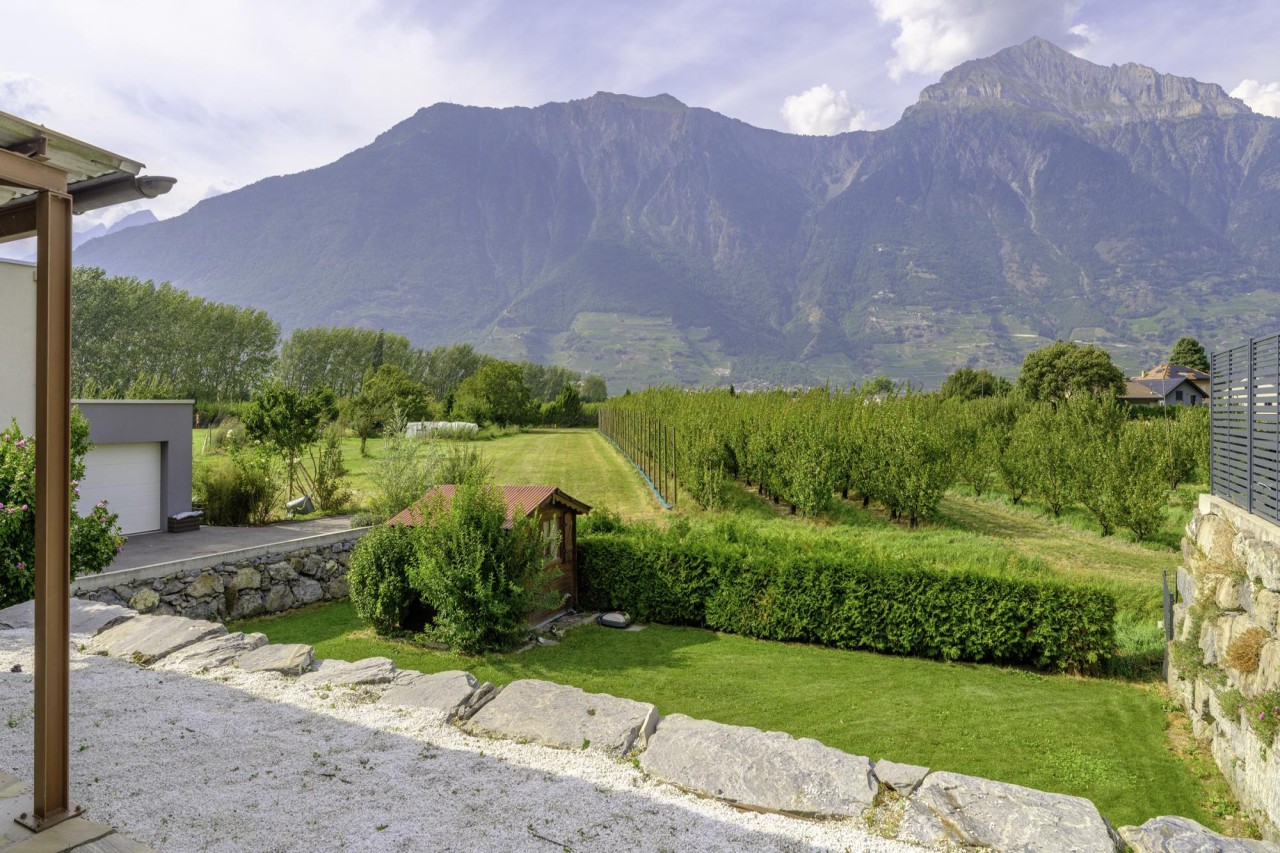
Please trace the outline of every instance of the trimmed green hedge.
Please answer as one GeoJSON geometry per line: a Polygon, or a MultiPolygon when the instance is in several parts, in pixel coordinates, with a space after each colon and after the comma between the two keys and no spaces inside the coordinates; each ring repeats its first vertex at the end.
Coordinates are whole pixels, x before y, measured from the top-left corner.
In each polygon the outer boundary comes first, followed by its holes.
{"type": "Polygon", "coordinates": [[[703,531],[691,536],[686,526],[665,532],[646,526],[626,531],[586,532],[579,538],[581,603],[585,608],[626,611],[641,621],[704,627],[750,637],[952,660],[1032,665],[1045,668],[1096,670],[1115,650],[1115,598],[1097,587],[1030,578],[1000,577],[969,570],[949,572],[915,565],[890,565],[863,554],[848,554],[826,544],[803,548],[795,542],[734,541],[732,530],[703,531]]]}

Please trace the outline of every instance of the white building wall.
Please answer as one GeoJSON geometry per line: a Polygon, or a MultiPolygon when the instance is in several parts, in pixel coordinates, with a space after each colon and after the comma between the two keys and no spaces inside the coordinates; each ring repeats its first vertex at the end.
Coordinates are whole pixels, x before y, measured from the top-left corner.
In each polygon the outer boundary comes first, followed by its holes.
{"type": "Polygon", "coordinates": [[[29,433],[35,429],[36,312],[35,265],[0,259],[0,304],[3,308],[3,316],[0,320],[0,350],[5,363],[0,370],[0,429],[8,428],[11,418],[16,417],[22,430],[29,433]]]}

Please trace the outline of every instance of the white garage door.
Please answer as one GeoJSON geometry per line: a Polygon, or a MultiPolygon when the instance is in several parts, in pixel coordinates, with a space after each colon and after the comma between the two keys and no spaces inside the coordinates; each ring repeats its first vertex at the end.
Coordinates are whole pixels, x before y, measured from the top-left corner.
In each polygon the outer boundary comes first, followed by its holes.
{"type": "Polygon", "coordinates": [[[79,512],[85,516],[98,501],[107,500],[109,509],[118,514],[122,532],[127,534],[157,531],[162,527],[160,442],[98,445],[85,456],[86,472],[80,485],[79,512]]]}

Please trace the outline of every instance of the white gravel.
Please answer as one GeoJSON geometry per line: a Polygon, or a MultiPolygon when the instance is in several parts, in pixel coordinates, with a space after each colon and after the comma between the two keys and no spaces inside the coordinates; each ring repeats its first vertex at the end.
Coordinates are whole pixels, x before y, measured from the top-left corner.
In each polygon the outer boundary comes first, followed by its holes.
{"type": "MultiPolygon", "coordinates": [[[[110,823],[132,838],[166,851],[539,851],[794,851],[798,850],[907,851],[920,848],[870,835],[858,820],[817,822],[742,811],[648,780],[634,766],[591,751],[567,751],[467,736],[428,711],[370,704],[380,691],[370,688],[315,691],[298,687],[295,678],[222,669],[197,678],[72,652],[71,799],[90,808],[89,818],[110,823]]],[[[0,769],[30,780],[32,773],[32,643],[30,630],[0,631],[0,723],[0,769]]]]}

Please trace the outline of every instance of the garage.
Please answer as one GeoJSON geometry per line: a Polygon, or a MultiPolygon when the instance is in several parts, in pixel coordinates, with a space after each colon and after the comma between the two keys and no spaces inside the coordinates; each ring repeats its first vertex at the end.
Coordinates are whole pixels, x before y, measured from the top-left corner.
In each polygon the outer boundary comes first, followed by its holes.
{"type": "Polygon", "coordinates": [[[118,514],[120,527],[124,534],[144,533],[159,530],[162,526],[162,458],[160,442],[139,442],[95,446],[85,457],[85,475],[80,485],[79,513],[84,516],[98,501],[107,500],[109,509],[118,514]]]}

